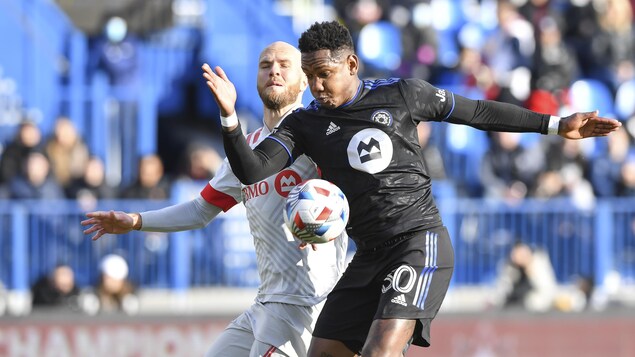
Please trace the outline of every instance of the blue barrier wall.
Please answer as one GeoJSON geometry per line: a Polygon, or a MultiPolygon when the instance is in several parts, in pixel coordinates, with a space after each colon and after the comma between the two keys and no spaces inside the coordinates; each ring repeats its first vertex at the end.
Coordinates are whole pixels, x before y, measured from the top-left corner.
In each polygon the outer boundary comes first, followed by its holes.
{"type": "MultiPolygon", "coordinates": [[[[27,290],[37,277],[48,271],[58,262],[69,262],[77,273],[77,282],[83,286],[96,282],[98,262],[102,256],[114,252],[124,256],[130,264],[131,278],[142,287],[182,289],[205,286],[257,286],[258,280],[253,244],[241,205],[218,217],[204,229],[173,234],[136,232],[122,236],[106,236],[94,242],[84,235],[79,223],[87,209],[119,209],[129,211],[149,210],[170,204],[163,201],[103,201],[96,207],[82,207],[74,201],[19,202],[2,201],[0,205],[0,278],[10,289],[27,290]]],[[[635,201],[631,199],[601,200],[594,210],[588,211],[575,210],[567,201],[545,201],[531,200],[512,206],[499,202],[479,200],[444,200],[439,203],[455,247],[456,263],[452,286],[492,284],[498,267],[505,260],[512,244],[518,239],[549,252],[559,283],[570,283],[576,276],[594,276],[600,285],[609,271],[618,271],[626,284],[635,284],[635,201]]]]}

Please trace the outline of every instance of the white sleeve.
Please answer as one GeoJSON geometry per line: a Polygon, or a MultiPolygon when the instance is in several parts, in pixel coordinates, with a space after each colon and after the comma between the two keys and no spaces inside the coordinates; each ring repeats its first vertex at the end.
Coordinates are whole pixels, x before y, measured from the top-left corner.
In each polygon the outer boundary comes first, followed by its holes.
{"type": "Polygon", "coordinates": [[[157,210],[141,212],[142,224],[141,231],[162,232],[172,232],[196,229],[204,227],[223,210],[207,202],[200,196],[190,201],[174,205],[157,210]]]}

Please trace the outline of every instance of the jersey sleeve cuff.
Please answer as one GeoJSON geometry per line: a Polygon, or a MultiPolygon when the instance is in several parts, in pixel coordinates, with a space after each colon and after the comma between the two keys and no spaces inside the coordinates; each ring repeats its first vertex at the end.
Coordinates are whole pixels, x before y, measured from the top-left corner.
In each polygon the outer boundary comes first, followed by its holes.
{"type": "Polygon", "coordinates": [[[235,110],[232,114],[227,117],[225,117],[221,115],[220,117],[221,125],[224,127],[229,128],[234,126],[238,124],[238,120],[237,115],[235,110]]]}
{"type": "Polygon", "coordinates": [[[550,135],[558,135],[559,131],[559,126],[561,119],[561,117],[551,115],[549,119],[547,134],[550,135]]]}

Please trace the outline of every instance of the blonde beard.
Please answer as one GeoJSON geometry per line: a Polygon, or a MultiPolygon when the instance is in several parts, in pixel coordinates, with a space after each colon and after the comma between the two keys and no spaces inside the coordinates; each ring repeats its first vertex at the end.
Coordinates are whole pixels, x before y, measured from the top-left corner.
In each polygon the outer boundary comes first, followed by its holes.
{"type": "Polygon", "coordinates": [[[258,93],[264,105],[267,109],[274,110],[278,110],[287,106],[293,103],[297,100],[297,96],[300,92],[300,84],[296,84],[298,85],[287,88],[283,93],[278,94],[266,95],[264,92],[264,90],[258,89],[258,93]],[[296,89],[294,94],[294,89],[296,89]]]}

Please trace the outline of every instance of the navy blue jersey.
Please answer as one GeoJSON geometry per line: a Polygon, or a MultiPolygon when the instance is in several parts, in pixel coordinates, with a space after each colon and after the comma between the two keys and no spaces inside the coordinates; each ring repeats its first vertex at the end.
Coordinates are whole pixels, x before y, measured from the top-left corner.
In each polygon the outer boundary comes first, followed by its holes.
{"type": "Polygon", "coordinates": [[[322,177],[340,187],[348,199],[351,213],[347,232],[359,247],[375,247],[400,233],[425,229],[441,225],[441,219],[431,192],[431,183],[421,157],[416,128],[419,121],[446,121],[491,130],[546,132],[549,117],[507,104],[466,99],[417,79],[384,79],[371,81],[361,81],[356,96],[347,103],[335,109],[323,108],[314,102],[305,109],[300,109],[285,118],[274,133],[255,149],[256,157],[253,161],[246,151],[248,147],[237,145],[239,139],[229,140],[230,134],[225,134],[225,148],[233,168],[239,178],[256,179],[251,173],[265,174],[267,170],[280,169],[302,154],[309,155],[322,171],[322,177]],[[243,166],[236,165],[239,161],[243,166]]]}
{"type": "Polygon", "coordinates": [[[348,199],[351,209],[348,233],[358,246],[373,246],[399,233],[441,225],[441,220],[430,190],[430,180],[420,155],[416,126],[419,120],[441,120],[447,117],[453,106],[452,97],[442,90],[437,90],[423,81],[376,80],[364,81],[353,101],[335,110],[323,108],[313,104],[284,121],[273,135],[278,139],[296,156],[305,153],[313,159],[322,170],[322,177],[340,187],[348,199]],[[414,103],[411,109],[408,103],[414,103]]]}

